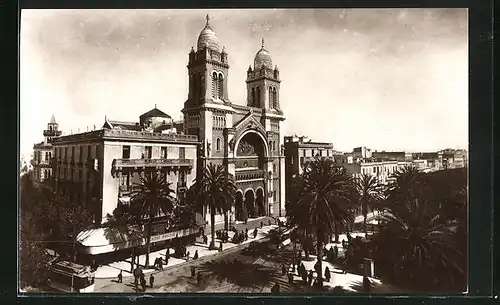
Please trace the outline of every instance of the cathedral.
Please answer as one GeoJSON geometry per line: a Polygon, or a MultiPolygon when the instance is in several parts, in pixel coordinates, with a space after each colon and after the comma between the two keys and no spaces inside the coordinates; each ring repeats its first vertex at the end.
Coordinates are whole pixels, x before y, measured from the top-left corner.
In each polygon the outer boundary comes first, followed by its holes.
{"type": "MultiPolygon", "coordinates": [[[[246,77],[247,96],[245,105],[232,103],[228,93],[228,74],[230,66],[225,48],[221,44],[207,16],[206,24],[199,35],[196,49],[191,49],[188,62],[189,92],[182,111],[184,116],[184,134],[197,135],[201,144],[198,154],[198,168],[203,169],[209,163],[225,165],[228,176],[233,176],[237,190],[235,204],[229,216],[229,221],[242,221],[263,216],[281,217],[285,215],[284,153],[281,143],[281,125],[285,118],[281,109],[279,96],[280,78],[278,67],[273,65],[270,53],[265,49],[264,40],[254,59],[253,66],[249,66],[246,77]]],[[[218,222],[222,221],[221,217],[217,217],[218,222]]]]}

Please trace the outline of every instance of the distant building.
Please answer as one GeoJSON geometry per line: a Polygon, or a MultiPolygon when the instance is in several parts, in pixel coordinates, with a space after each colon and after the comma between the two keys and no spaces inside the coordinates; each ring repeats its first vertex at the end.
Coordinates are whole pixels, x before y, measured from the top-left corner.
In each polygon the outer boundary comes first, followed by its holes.
{"type": "Polygon", "coordinates": [[[413,158],[413,154],[409,152],[400,151],[398,152],[388,152],[384,151],[378,152],[379,151],[374,151],[371,157],[376,160],[385,161],[400,161],[398,162],[411,161],[413,158]]]}
{"type": "Polygon", "coordinates": [[[371,149],[364,147],[356,147],[355,149],[354,147],[352,154],[354,158],[370,158],[372,157],[372,153],[371,149]]]}
{"type": "Polygon", "coordinates": [[[165,172],[177,196],[184,194],[185,190],[193,183],[196,175],[196,162],[197,150],[199,142],[196,136],[184,135],[168,132],[173,125],[162,112],[155,108],[151,111],[141,116],[139,123],[114,121],[106,119],[103,129],[89,132],[64,136],[53,142],[55,154],[55,161],[54,174],[56,191],[66,194],[74,200],[86,205],[95,215],[96,223],[106,223],[106,215],[111,213],[120,204],[127,204],[135,183],[143,172],[165,172]]]}
{"type": "Polygon", "coordinates": [[[354,178],[359,178],[363,175],[370,175],[376,177],[380,184],[388,184],[391,180],[391,176],[405,167],[409,163],[394,160],[392,161],[372,161],[369,159],[364,159],[357,162],[347,163],[340,164],[344,167],[352,174],[354,178]]]}
{"type": "Polygon", "coordinates": [[[33,147],[34,152],[32,161],[32,165],[31,178],[34,183],[40,183],[52,176],[52,166],[53,148],[52,144],[53,140],[60,136],[62,132],[58,129],[58,125],[55,118],[53,114],[47,126],[47,129],[43,131],[44,141],[36,144],[33,147]]]}
{"type": "Polygon", "coordinates": [[[438,160],[441,169],[456,168],[466,167],[468,163],[467,156],[467,151],[462,149],[445,149],[438,152],[438,160]]]}
{"type": "Polygon", "coordinates": [[[309,138],[301,136],[285,136],[284,139],[285,167],[285,190],[286,196],[290,195],[292,185],[292,181],[295,176],[301,174],[303,170],[303,166],[306,162],[314,160],[316,157],[329,158],[334,159],[334,153],[338,155],[338,152],[334,151],[332,143],[313,142],[309,140],[309,138]]]}

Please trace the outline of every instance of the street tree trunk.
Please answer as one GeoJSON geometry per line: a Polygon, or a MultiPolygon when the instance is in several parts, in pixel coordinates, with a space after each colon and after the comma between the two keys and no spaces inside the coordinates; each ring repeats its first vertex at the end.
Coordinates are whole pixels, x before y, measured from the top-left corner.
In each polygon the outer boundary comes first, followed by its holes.
{"type": "Polygon", "coordinates": [[[335,222],[334,229],[335,243],[339,243],[339,237],[338,222],[336,219],[335,222]]]}
{"type": "Polygon", "coordinates": [[[227,211],[225,212],[224,213],[224,230],[228,231],[229,229],[228,218],[228,214],[229,212],[227,211]]]}
{"type": "Polygon", "coordinates": [[[215,210],[213,206],[210,207],[211,226],[211,240],[210,244],[209,249],[215,249],[215,210]]]}
{"type": "Polygon", "coordinates": [[[135,257],[135,253],[136,249],[134,246],[132,249],[131,264],[131,270],[130,272],[132,273],[134,269],[135,259],[136,259],[135,257]]]}
{"type": "Polygon", "coordinates": [[[319,264],[319,271],[317,277],[318,285],[319,287],[323,287],[323,270],[322,265],[323,247],[323,243],[322,232],[319,230],[318,229],[317,236],[317,260],[319,264]]]}
{"type": "MultiPolygon", "coordinates": [[[[147,243],[146,248],[146,257],[145,266],[148,267],[149,265],[149,256],[151,248],[151,244],[152,226],[152,221],[153,219],[152,214],[150,209],[150,213],[148,223],[147,243]]],[[[151,207],[150,208],[151,210],[151,207]]]]}

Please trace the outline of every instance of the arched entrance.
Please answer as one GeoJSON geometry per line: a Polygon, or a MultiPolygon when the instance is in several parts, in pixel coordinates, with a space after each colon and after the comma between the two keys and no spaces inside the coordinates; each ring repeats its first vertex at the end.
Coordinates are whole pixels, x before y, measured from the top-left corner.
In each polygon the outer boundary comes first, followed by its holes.
{"type": "Polygon", "coordinates": [[[255,218],[255,198],[254,191],[251,189],[250,189],[245,192],[245,209],[247,213],[247,217],[250,218],[255,218]]]}
{"type": "Polygon", "coordinates": [[[241,192],[237,192],[235,198],[235,219],[238,221],[242,221],[246,219],[244,219],[243,206],[244,202],[243,197],[243,193],[241,192]]]}
{"type": "Polygon", "coordinates": [[[256,193],[256,202],[257,216],[265,216],[266,214],[266,212],[264,202],[264,193],[262,188],[259,188],[256,193]]]}

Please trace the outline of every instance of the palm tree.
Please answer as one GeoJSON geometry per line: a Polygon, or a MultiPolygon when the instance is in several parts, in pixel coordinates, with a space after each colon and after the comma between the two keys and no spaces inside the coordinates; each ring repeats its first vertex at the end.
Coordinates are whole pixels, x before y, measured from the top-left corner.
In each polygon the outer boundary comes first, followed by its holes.
{"type": "Polygon", "coordinates": [[[380,186],[376,177],[369,175],[363,174],[357,181],[357,186],[359,194],[359,200],[361,204],[361,208],[364,219],[363,220],[363,230],[366,238],[367,236],[367,217],[368,209],[375,206],[381,201],[381,197],[380,186]]]}
{"type": "Polygon", "coordinates": [[[209,249],[215,249],[215,215],[218,214],[222,215],[228,212],[233,204],[235,198],[236,188],[232,176],[226,175],[226,170],[224,166],[210,163],[206,168],[204,168],[201,177],[196,179],[195,183],[191,187],[188,192],[188,196],[189,200],[195,202],[200,207],[204,207],[209,208],[211,220],[211,240],[209,249]]]}
{"type": "Polygon", "coordinates": [[[413,166],[407,166],[402,169],[394,173],[391,177],[393,180],[386,189],[385,196],[389,203],[397,201],[402,198],[416,198],[422,195],[426,190],[426,182],[424,178],[424,174],[417,168],[413,166]]]}
{"type": "Polygon", "coordinates": [[[172,220],[177,201],[173,195],[174,191],[171,187],[171,183],[167,181],[165,173],[147,172],[140,176],[140,181],[136,185],[136,190],[131,198],[131,204],[145,220],[147,218],[147,236],[146,245],[147,249],[146,258],[146,266],[149,266],[150,241],[151,241],[153,218],[159,216],[163,216],[167,217],[167,220],[172,220]]]}
{"type": "Polygon", "coordinates": [[[382,276],[386,276],[393,282],[397,282],[404,285],[426,290],[449,284],[454,274],[463,272],[462,268],[452,258],[459,254],[453,240],[458,228],[456,222],[444,220],[439,214],[435,214],[434,202],[417,199],[408,199],[390,206],[380,218],[381,222],[379,230],[375,235],[372,242],[374,249],[374,256],[378,264],[382,276]]]}
{"type": "Polygon", "coordinates": [[[353,195],[356,191],[354,182],[350,174],[342,167],[337,166],[332,160],[316,158],[315,160],[309,163],[304,167],[304,171],[299,178],[300,182],[297,184],[302,186],[294,207],[294,215],[304,215],[303,218],[296,217],[296,224],[300,229],[301,225],[306,231],[310,230],[316,234],[316,239],[317,255],[319,266],[318,282],[321,287],[323,284],[322,271],[322,260],[324,243],[327,239],[335,230],[336,224],[342,224],[347,225],[352,217],[350,210],[353,203],[353,195]]]}
{"type": "MultiPolygon", "coordinates": [[[[107,215],[107,228],[105,228],[105,235],[108,240],[124,239],[133,244],[142,239],[143,235],[140,229],[141,222],[140,215],[138,210],[134,210],[134,206],[126,205],[120,205],[113,211],[113,215],[107,215]]],[[[136,258],[136,249],[137,245],[132,246],[131,269],[131,273],[134,269],[134,265],[136,258]]]]}

